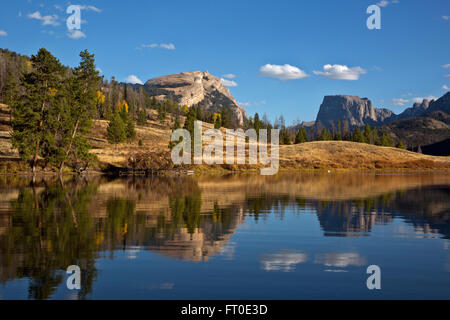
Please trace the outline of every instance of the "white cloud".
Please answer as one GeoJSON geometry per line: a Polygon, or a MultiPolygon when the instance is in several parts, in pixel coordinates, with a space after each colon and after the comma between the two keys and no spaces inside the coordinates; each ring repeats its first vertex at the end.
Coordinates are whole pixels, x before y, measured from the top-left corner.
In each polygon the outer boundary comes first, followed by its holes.
{"type": "Polygon", "coordinates": [[[77,40],[82,38],[86,38],[86,34],[79,30],[70,30],[68,34],[67,34],[69,38],[77,40]]]}
{"type": "Polygon", "coordinates": [[[273,271],[290,272],[295,271],[297,265],[300,264],[305,263],[308,259],[307,255],[303,253],[299,253],[286,251],[287,252],[283,252],[275,254],[264,255],[261,260],[261,266],[263,270],[268,271],[273,271]]]}
{"type": "Polygon", "coordinates": [[[412,97],[411,102],[416,103],[422,103],[424,99],[425,100],[429,100],[429,101],[433,100],[437,100],[437,97],[430,95],[431,96],[423,97],[419,97],[413,98],[412,97]]]}
{"type": "Polygon", "coordinates": [[[376,4],[381,7],[385,7],[392,3],[395,3],[396,4],[400,2],[397,0],[387,1],[389,0],[381,0],[381,1],[376,4]]]}
{"type": "Polygon", "coordinates": [[[366,264],[367,262],[365,258],[360,256],[358,253],[336,253],[332,252],[330,253],[320,254],[316,254],[314,264],[322,264],[328,267],[338,267],[342,268],[350,266],[361,266],[366,264]]]}
{"type": "Polygon", "coordinates": [[[238,102],[238,105],[242,107],[250,107],[251,105],[251,103],[249,102],[238,102]]]}
{"type": "Polygon", "coordinates": [[[234,81],[230,80],[229,80],[222,78],[221,81],[222,79],[222,84],[227,87],[235,87],[239,85],[234,81]]]}
{"type": "Polygon", "coordinates": [[[232,79],[236,78],[236,75],[232,74],[225,74],[224,73],[223,78],[232,79]]]}
{"type": "Polygon", "coordinates": [[[443,85],[442,88],[444,90],[450,90],[450,89],[447,85],[443,85]]]}
{"type": "Polygon", "coordinates": [[[450,74],[446,74],[448,75],[445,75],[445,78],[449,80],[450,80],[450,74]]]}
{"type": "Polygon", "coordinates": [[[156,48],[160,48],[168,50],[175,50],[176,48],[174,44],[172,43],[164,44],[166,43],[156,44],[158,43],[153,43],[151,44],[145,44],[141,45],[141,48],[148,48],[152,49],[156,48]]]}
{"type": "Polygon", "coordinates": [[[411,102],[407,99],[399,98],[395,98],[392,100],[392,104],[395,106],[404,106],[408,103],[411,102]]]}
{"type": "Polygon", "coordinates": [[[422,100],[427,100],[431,101],[432,100],[436,100],[437,98],[431,95],[430,96],[424,97],[417,97],[409,99],[400,98],[396,98],[392,99],[392,105],[401,107],[409,104],[416,103],[421,103],[424,101],[422,100]]]}
{"type": "Polygon", "coordinates": [[[142,85],[144,84],[142,80],[141,80],[135,75],[131,75],[129,76],[125,79],[126,84],[127,83],[134,84],[138,84],[142,85]]]}
{"type": "Polygon", "coordinates": [[[350,68],[345,65],[337,65],[339,64],[333,65],[328,64],[323,66],[323,71],[314,71],[314,74],[321,75],[333,80],[358,80],[360,75],[368,73],[364,69],[360,67],[356,67],[350,68]]]}
{"type": "Polygon", "coordinates": [[[5,37],[7,36],[7,32],[3,30],[0,30],[0,36],[5,37]]]}
{"type": "Polygon", "coordinates": [[[285,81],[307,78],[309,76],[302,70],[294,66],[288,64],[282,65],[278,65],[266,64],[259,69],[260,74],[263,76],[276,78],[285,81]]]}
{"type": "Polygon", "coordinates": [[[445,20],[449,20],[450,18],[450,16],[447,16],[445,15],[441,17],[445,20]]]}
{"type": "Polygon", "coordinates": [[[57,26],[61,23],[58,22],[58,16],[56,15],[52,15],[42,16],[40,12],[38,11],[36,11],[36,12],[28,14],[28,18],[33,19],[35,19],[41,21],[44,26],[46,25],[57,26]]]}
{"type": "Polygon", "coordinates": [[[386,7],[389,3],[389,1],[385,0],[383,0],[377,3],[377,5],[381,7],[386,7]]]}
{"type": "Polygon", "coordinates": [[[79,7],[83,10],[89,11],[93,11],[99,13],[103,12],[102,11],[102,10],[94,6],[90,5],[83,5],[79,7]]]}
{"type": "Polygon", "coordinates": [[[267,101],[266,103],[266,100],[261,100],[263,101],[258,101],[254,103],[255,106],[266,105],[267,101]]]}
{"type": "Polygon", "coordinates": [[[442,68],[446,69],[450,68],[450,63],[448,64],[442,65],[442,68]]]}
{"type": "Polygon", "coordinates": [[[266,105],[266,100],[260,100],[262,101],[248,102],[238,102],[239,105],[245,107],[255,106],[256,107],[263,105],[266,105]]]}
{"type": "Polygon", "coordinates": [[[160,44],[160,47],[164,49],[170,50],[174,50],[176,49],[174,44],[170,43],[168,44],[160,44]]]}

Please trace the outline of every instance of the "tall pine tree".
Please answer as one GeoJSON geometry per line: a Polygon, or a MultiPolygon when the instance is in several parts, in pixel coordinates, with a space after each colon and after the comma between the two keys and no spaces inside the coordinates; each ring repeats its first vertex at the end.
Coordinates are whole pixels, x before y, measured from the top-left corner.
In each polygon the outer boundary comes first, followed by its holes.
{"type": "Polygon", "coordinates": [[[65,156],[60,165],[60,172],[62,172],[66,161],[72,159],[82,160],[88,163],[92,157],[89,151],[90,147],[86,137],[92,126],[92,120],[96,114],[97,100],[97,91],[101,79],[95,65],[94,55],[85,50],[80,53],[81,61],[79,66],[74,69],[72,78],[68,80],[69,110],[67,113],[67,117],[64,122],[64,128],[65,136],[63,140],[67,142],[67,146],[65,149],[65,156]]]}
{"type": "Polygon", "coordinates": [[[65,70],[61,63],[46,49],[42,48],[37,54],[31,57],[32,71],[24,75],[20,81],[25,90],[25,93],[18,103],[14,105],[14,119],[12,123],[13,131],[12,139],[14,147],[18,149],[23,160],[31,161],[33,173],[35,173],[39,156],[44,156],[43,152],[44,147],[49,150],[54,148],[54,136],[50,133],[54,132],[55,124],[58,120],[54,115],[54,107],[58,104],[61,97],[63,79],[65,70]]]}

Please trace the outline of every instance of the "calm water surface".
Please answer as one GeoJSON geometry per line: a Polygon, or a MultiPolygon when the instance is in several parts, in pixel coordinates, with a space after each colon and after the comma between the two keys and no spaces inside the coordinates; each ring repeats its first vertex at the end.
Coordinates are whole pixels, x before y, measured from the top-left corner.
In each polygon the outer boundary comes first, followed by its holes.
{"type": "Polygon", "coordinates": [[[366,299],[450,299],[450,174],[369,174],[293,174],[270,177],[252,176],[118,179],[100,178],[30,181],[24,178],[0,178],[0,299],[343,299],[347,298],[366,299]],[[82,272],[82,289],[78,291],[67,290],[65,269],[71,265],[80,265],[82,272]],[[382,273],[382,290],[372,292],[366,288],[367,268],[370,264],[380,266],[382,273]]]}

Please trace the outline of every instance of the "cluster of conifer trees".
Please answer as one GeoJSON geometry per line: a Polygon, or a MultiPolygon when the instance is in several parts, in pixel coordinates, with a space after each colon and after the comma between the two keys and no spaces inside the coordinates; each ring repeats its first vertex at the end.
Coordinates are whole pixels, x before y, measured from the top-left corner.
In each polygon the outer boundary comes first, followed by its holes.
{"type": "Polygon", "coordinates": [[[379,132],[376,126],[372,127],[367,123],[362,131],[361,128],[357,127],[352,131],[345,134],[342,133],[340,121],[338,121],[337,132],[331,133],[327,128],[323,127],[321,131],[316,140],[321,141],[339,140],[350,141],[361,143],[365,143],[380,146],[395,147],[403,149],[407,149],[406,148],[401,141],[397,144],[395,144],[388,134],[384,132],[382,133],[379,132]]]}
{"type": "Polygon", "coordinates": [[[396,145],[387,133],[380,133],[376,126],[372,127],[367,123],[362,131],[361,128],[357,127],[352,131],[347,129],[345,133],[342,132],[341,121],[337,121],[337,130],[333,130],[333,134],[324,126],[320,131],[319,126],[315,126],[307,130],[304,126],[300,125],[296,126],[289,128],[286,127],[283,115],[276,119],[273,126],[265,114],[261,120],[257,112],[254,117],[250,117],[248,127],[256,130],[257,132],[261,129],[280,129],[280,144],[287,145],[305,143],[309,141],[330,141],[334,140],[339,141],[351,141],[360,143],[364,143],[381,146],[395,147],[405,149],[405,147],[401,141],[396,145]],[[294,130],[295,127],[299,129],[294,130]]]}
{"type": "Polygon", "coordinates": [[[67,162],[80,161],[88,162],[93,158],[89,151],[89,145],[86,135],[91,127],[96,112],[97,94],[101,79],[95,66],[94,56],[86,50],[80,53],[81,63],[74,69],[66,68],[47,49],[40,49],[38,53],[32,56],[29,62],[29,68],[20,77],[20,86],[24,90],[12,94],[13,97],[9,100],[13,113],[12,122],[13,132],[12,137],[13,145],[18,149],[21,156],[24,160],[30,160],[34,172],[37,166],[38,158],[42,158],[45,162],[55,164],[62,172],[67,162]]]}

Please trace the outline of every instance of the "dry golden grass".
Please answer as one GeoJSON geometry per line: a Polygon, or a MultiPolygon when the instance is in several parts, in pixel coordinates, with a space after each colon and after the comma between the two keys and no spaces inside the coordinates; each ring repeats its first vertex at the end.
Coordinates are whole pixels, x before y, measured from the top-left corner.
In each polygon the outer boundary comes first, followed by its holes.
{"type": "MultiPolygon", "coordinates": [[[[368,169],[372,170],[381,169],[410,169],[414,170],[429,169],[450,169],[450,157],[439,157],[423,155],[395,148],[381,147],[365,144],[341,141],[322,141],[320,142],[312,142],[298,145],[280,146],[280,168],[285,170],[300,169],[368,169]]],[[[129,158],[137,155],[153,153],[158,154],[168,153],[172,122],[170,116],[163,124],[158,120],[156,111],[150,109],[148,113],[150,118],[145,126],[136,126],[137,138],[134,142],[115,145],[109,144],[106,139],[106,131],[109,121],[101,120],[96,120],[89,138],[93,148],[91,152],[97,156],[99,161],[98,169],[111,165],[118,167],[127,167],[129,158]],[[143,142],[139,147],[139,140],[143,142]]],[[[11,128],[9,124],[9,107],[0,104],[0,172],[13,172],[27,167],[25,166],[17,165],[18,155],[17,151],[12,148],[10,137],[11,128]]],[[[260,165],[222,165],[210,166],[204,165],[191,167],[200,172],[212,172],[247,171],[257,170],[260,165]]],[[[213,125],[204,122],[203,130],[212,129],[213,125]]]]}
{"type": "Polygon", "coordinates": [[[328,169],[430,169],[434,168],[445,169],[450,169],[450,157],[440,157],[424,155],[396,148],[382,147],[360,143],[349,142],[345,141],[318,141],[298,145],[280,146],[280,164],[282,168],[328,169]]]}

